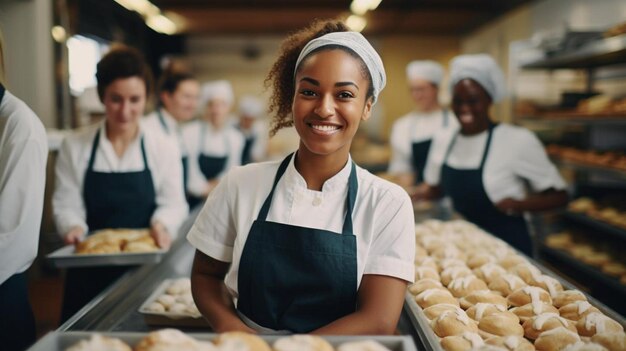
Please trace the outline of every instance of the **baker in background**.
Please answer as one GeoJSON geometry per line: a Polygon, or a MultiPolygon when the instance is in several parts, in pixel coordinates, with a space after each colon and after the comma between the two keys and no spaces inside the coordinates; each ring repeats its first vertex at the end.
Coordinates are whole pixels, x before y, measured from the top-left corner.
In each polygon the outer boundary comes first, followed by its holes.
{"type": "Polygon", "coordinates": [[[4,85],[3,44],[0,34],[0,341],[2,350],[11,351],[22,351],[36,340],[35,322],[28,294],[26,270],[30,267],[37,254],[44,198],[48,144],[45,130],[38,116],[22,101],[7,91],[4,85]]]}
{"type": "Polygon", "coordinates": [[[489,113],[491,105],[502,100],[506,94],[506,86],[503,73],[491,56],[484,54],[458,56],[451,60],[450,83],[452,94],[452,107],[460,125],[460,130],[443,130],[435,136],[424,173],[426,182],[418,188],[413,198],[436,198],[445,194],[451,198],[455,209],[468,220],[499,237],[527,255],[532,256],[532,241],[523,213],[554,209],[565,205],[568,199],[565,182],[547,156],[543,146],[534,133],[524,128],[505,123],[495,123],[489,113]]]}
{"type": "Polygon", "coordinates": [[[239,100],[238,112],[239,118],[236,127],[243,135],[245,142],[242,154],[241,164],[244,165],[251,162],[258,162],[267,159],[268,137],[268,132],[265,118],[265,107],[262,100],[252,95],[244,95],[239,100]]]}
{"type": "MultiPolygon", "coordinates": [[[[145,131],[140,122],[151,87],[151,73],[141,54],[135,49],[117,44],[98,63],[96,76],[99,96],[105,107],[105,120],[99,123],[74,132],[63,140],[56,163],[56,184],[53,196],[53,212],[58,232],[67,244],[76,244],[92,231],[109,228],[147,228],[159,247],[168,248],[175,237],[179,226],[189,213],[182,187],[182,169],[177,145],[170,139],[159,133],[145,131]]],[[[63,320],[67,319],[125,272],[129,268],[124,266],[72,268],[67,270],[63,306],[63,320]]]]}
{"type": "Polygon", "coordinates": [[[183,135],[186,147],[190,157],[189,168],[189,175],[187,190],[191,198],[190,206],[194,207],[204,201],[210,192],[217,184],[222,176],[230,169],[241,164],[242,153],[244,146],[244,139],[240,132],[233,127],[229,121],[230,113],[234,103],[234,94],[230,82],[225,80],[219,80],[204,83],[201,88],[199,108],[201,118],[185,125],[183,129],[183,135]]]}
{"type": "Polygon", "coordinates": [[[181,155],[181,161],[183,172],[183,189],[186,189],[188,169],[188,153],[183,141],[182,130],[182,124],[192,119],[197,111],[199,92],[199,84],[195,77],[190,73],[182,71],[175,71],[171,69],[166,69],[161,76],[157,85],[158,106],[156,110],[146,116],[142,122],[146,130],[161,133],[173,140],[173,144],[177,146],[181,155]]]}
{"type": "Polygon", "coordinates": [[[444,76],[444,69],[439,63],[429,60],[417,60],[409,63],[406,68],[406,73],[410,94],[414,104],[414,109],[394,122],[390,138],[390,142],[392,149],[392,158],[389,165],[388,172],[398,184],[408,189],[415,184],[423,182],[423,172],[433,137],[436,132],[444,128],[457,128],[458,124],[455,119],[447,110],[443,109],[439,101],[439,87],[444,76]]]}

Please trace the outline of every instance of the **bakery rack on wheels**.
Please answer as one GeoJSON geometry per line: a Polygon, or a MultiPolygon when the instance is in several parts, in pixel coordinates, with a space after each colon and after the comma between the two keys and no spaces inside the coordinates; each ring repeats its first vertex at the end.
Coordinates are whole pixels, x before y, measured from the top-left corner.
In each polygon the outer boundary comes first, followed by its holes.
{"type": "Polygon", "coordinates": [[[599,32],[595,38],[574,47],[551,50],[529,40],[511,43],[509,69],[514,122],[534,131],[547,146],[548,153],[569,183],[573,202],[582,197],[593,201],[589,211],[572,211],[572,204],[562,213],[538,219],[542,226],[536,234],[539,260],[565,275],[582,289],[626,316],[626,202],[626,34],[611,36],[599,32]],[[571,235],[572,241],[557,247],[549,244],[551,234],[571,235]],[[606,216],[613,216],[608,222],[606,216]]]}

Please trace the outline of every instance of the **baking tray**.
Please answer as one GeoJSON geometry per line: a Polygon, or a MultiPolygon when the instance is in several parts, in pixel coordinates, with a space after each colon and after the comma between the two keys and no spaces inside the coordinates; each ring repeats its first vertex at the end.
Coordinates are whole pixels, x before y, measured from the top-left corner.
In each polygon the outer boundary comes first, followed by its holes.
{"type": "Polygon", "coordinates": [[[185,314],[168,312],[156,312],[150,311],[146,308],[162,294],[166,292],[165,291],[170,284],[177,279],[167,279],[162,282],[145,301],[139,308],[138,312],[144,317],[144,321],[149,325],[158,326],[181,327],[194,327],[211,328],[208,323],[201,315],[195,316],[189,314],[185,314]]]}
{"type": "Polygon", "coordinates": [[[130,265],[154,264],[160,262],[167,250],[161,250],[139,253],[126,253],[104,254],[75,254],[75,248],[72,244],[61,248],[51,253],[46,256],[47,260],[54,266],[58,268],[101,266],[130,265]]]}
{"type": "MultiPolygon", "coordinates": [[[[30,351],[63,351],[74,344],[81,340],[90,338],[95,332],[75,331],[77,332],[57,332],[55,331],[48,334],[27,350],[30,351]]],[[[393,351],[417,351],[415,344],[410,336],[321,336],[335,347],[343,343],[347,342],[363,340],[374,340],[393,351]]],[[[97,332],[105,336],[117,338],[132,346],[136,345],[148,333],[128,332],[97,332]]],[[[188,333],[187,335],[191,336],[200,341],[209,341],[215,338],[218,334],[204,333],[188,333]]],[[[261,337],[271,345],[275,341],[283,336],[268,336],[261,335],[261,337]]]]}
{"type": "Polygon", "coordinates": [[[430,325],[429,321],[415,300],[415,297],[407,290],[405,294],[405,308],[409,317],[426,351],[444,351],[440,343],[440,338],[435,334],[430,325]]]}

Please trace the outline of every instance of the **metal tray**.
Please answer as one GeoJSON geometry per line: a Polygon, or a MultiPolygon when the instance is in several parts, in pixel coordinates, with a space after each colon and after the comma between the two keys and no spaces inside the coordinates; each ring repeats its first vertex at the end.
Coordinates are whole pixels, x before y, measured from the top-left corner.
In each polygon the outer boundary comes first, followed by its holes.
{"type": "Polygon", "coordinates": [[[174,327],[178,326],[185,327],[199,327],[208,328],[210,327],[207,321],[200,315],[196,316],[189,314],[185,314],[169,312],[156,312],[150,311],[146,308],[162,294],[164,293],[167,288],[175,279],[166,279],[160,284],[138,309],[138,312],[144,317],[144,321],[149,325],[162,326],[169,326],[174,327]]]}
{"type": "MultiPolygon", "coordinates": [[[[347,342],[363,340],[374,340],[393,351],[418,351],[410,336],[321,336],[335,347],[347,342]]],[[[57,332],[55,331],[48,334],[29,349],[29,351],[63,351],[74,344],[81,340],[90,338],[95,332],[57,332]]],[[[117,338],[132,346],[136,345],[148,333],[120,332],[98,332],[102,335],[117,338]]],[[[189,333],[189,335],[200,341],[209,341],[215,338],[218,334],[204,333],[189,333]]],[[[275,341],[283,336],[260,336],[271,345],[275,341]]]]}
{"type": "Polygon", "coordinates": [[[75,249],[73,245],[67,245],[51,253],[46,256],[47,260],[54,266],[58,268],[101,266],[130,265],[152,264],[160,262],[167,250],[160,250],[142,253],[126,253],[104,254],[74,254],[75,249]]]}
{"type": "Polygon", "coordinates": [[[405,309],[407,310],[409,318],[420,338],[424,347],[428,351],[444,351],[440,343],[440,339],[433,331],[428,320],[415,300],[415,297],[407,290],[405,294],[405,309]]]}

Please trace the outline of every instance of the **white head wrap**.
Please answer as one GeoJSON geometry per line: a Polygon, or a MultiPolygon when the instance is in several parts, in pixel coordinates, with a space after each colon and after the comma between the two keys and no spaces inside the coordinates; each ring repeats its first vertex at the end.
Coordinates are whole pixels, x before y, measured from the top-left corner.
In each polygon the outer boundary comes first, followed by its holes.
{"type": "Polygon", "coordinates": [[[444,74],[444,70],[441,64],[431,60],[417,60],[409,63],[406,68],[406,75],[409,80],[416,79],[423,79],[429,81],[438,86],[441,82],[443,78],[444,74]]]}
{"type": "Polygon", "coordinates": [[[264,104],[263,104],[262,100],[254,96],[250,95],[244,95],[239,100],[239,113],[247,117],[254,118],[260,118],[264,114],[265,110],[264,104]]]}
{"type": "Polygon", "coordinates": [[[492,57],[486,54],[476,54],[472,55],[460,55],[452,59],[450,65],[450,86],[452,90],[459,81],[469,78],[480,84],[490,96],[495,103],[501,100],[506,96],[506,82],[502,71],[499,66],[492,57]]]}
{"type": "Polygon", "coordinates": [[[369,72],[372,79],[373,91],[373,103],[376,102],[379,94],[386,85],[386,77],[384,67],[382,60],[376,51],[362,34],[355,32],[333,32],[314,39],[307,43],[300,53],[295,66],[294,77],[302,60],[310,53],[318,48],[331,45],[335,45],[345,47],[356,53],[364,62],[369,72]]]}
{"type": "Polygon", "coordinates": [[[229,81],[225,80],[218,80],[206,82],[202,85],[200,93],[199,105],[201,109],[205,108],[209,101],[216,99],[221,99],[225,101],[230,105],[232,105],[234,101],[234,95],[232,87],[229,81]]]}

